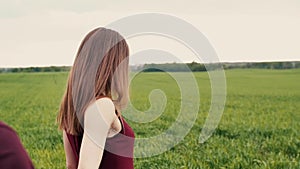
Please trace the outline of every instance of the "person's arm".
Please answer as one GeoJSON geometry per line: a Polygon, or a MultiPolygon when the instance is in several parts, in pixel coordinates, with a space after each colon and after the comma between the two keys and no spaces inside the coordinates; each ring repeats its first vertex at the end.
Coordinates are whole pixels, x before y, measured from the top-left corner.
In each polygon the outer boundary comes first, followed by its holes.
{"type": "Polygon", "coordinates": [[[78,169],[98,169],[101,162],[104,148],[107,135],[110,129],[113,122],[117,117],[115,113],[115,108],[113,102],[108,98],[100,98],[86,110],[84,120],[84,133],[80,151],[80,153],[78,169]]]}
{"type": "Polygon", "coordinates": [[[67,137],[67,135],[65,131],[63,131],[63,140],[65,153],[66,159],[66,163],[67,169],[76,169],[76,161],[71,145],[67,137]]]}

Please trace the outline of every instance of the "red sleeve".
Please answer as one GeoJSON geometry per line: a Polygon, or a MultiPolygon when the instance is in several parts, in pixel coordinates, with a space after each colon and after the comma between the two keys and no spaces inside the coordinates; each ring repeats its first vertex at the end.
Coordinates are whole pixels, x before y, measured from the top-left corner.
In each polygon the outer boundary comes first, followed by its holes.
{"type": "Polygon", "coordinates": [[[32,163],[19,138],[14,130],[5,124],[0,121],[0,168],[3,169],[32,169],[34,168],[32,163]]]}

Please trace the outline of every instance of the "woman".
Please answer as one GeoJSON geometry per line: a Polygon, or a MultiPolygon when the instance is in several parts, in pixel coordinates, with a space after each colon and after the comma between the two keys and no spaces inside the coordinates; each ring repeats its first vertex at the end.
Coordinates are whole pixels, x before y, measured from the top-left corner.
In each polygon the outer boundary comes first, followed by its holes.
{"type": "Polygon", "coordinates": [[[133,131],[121,115],[121,110],[126,106],[128,99],[128,61],[129,51],[127,43],[120,34],[112,30],[104,28],[97,28],[86,35],[80,46],[68,78],[67,87],[61,103],[60,110],[57,119],[60,129],[63,130],[63,138],[66,157],[67,168],[90,169],[96,168],[107,169],[133,169],[133,153],[134,135],[133,131]]]}

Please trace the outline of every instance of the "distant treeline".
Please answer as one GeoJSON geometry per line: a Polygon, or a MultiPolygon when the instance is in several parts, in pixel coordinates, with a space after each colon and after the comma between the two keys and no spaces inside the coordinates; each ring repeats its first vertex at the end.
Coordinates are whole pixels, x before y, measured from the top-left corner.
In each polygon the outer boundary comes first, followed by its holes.
{"type": "Polygon", "coordinates": [[[287,69],[300,68],[300,61],[292,61],[288,62],[260,62],[242,63],[223,63],[223,67],[224,69],[241,68],[252,68],[269,69],[287,69]]]}
{"type": "Polygon", "coordinates": [[[16,72],[58,72],[69,71],[71,67],[69,66],[51,66],[47,67],[34,67],[18,68],[0,68],[0,73],[13,72],[13,73],[16,72]]]}
{"type": "MultiPolygon", "coordinates": [[[[290,62],[254,62],[248,63],[250,62],[230,63],[216,63],[204,64],[195,62],[189,63],[174,63],[152,64],[147,64],[135,66],[131,66],[130,69],[133,71],[156,72],[166,71],[173,72],[200,71],[207,71],[207,69],[212,70],[221,68],[226,69],[233,69],[237,68],[244,69],[250,68],[265,69],[287,69],[300,68],[300,61],[292,61],[290,62]]],[[[48,67],[38,67],[16,68],[0,68],[0,73],[13,72],[64,72],[69,71],[71,67],[69,66],[52,66],[48,67]]]]}
{"type": "Polygon", "coordinates": [[[195,71],[193,72],[202,71],[207,71],[207,69],[211,70],[223,68],[224,69],[233,69],[237,68],[244,69],[248,68],[267,69],[287,69],[300,68],[300,61],[295,61],[291,62],[255,62],[247,63],[243,62],[239,63],[215,63],[203,64],[194,62],[185,64],[186,63],[175,63],[153,64],[146,64],[139,66],[132,67],[132,70],[139,71],[141,70],[145,72],[158,72],[163,71],[176,72],[195,71]]]}

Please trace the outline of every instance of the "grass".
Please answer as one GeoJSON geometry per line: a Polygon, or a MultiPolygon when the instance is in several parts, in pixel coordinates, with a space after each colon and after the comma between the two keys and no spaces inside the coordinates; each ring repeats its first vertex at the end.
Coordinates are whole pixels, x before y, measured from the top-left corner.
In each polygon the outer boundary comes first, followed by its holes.
{"type": "MultiPolygon", "coordinates": [[[[210,106],[210,81],[206,72],[194,73],[199,87],[201,101],[197,119],[193,127],[183,141],[168,151],[153,157],[135,159],[135,168],[273,168],[300,168],[300,110],[300,69],[286,70],[240,69],[226,70],[227,92],[227,100],[223,116],[219,125],[213,136],[203,144],[198,143],[198,139],[210,106]]],[[[57,130],[55,120],[61,98],[64,91],[68,73],[12,73],[10,74],[0,74],[0,119],[13,127],[18,133],[36,168],[65,168],[65,159],[61,136],[61,132],[57,130]]],[[[160,89],[164,92],[167,99],[166,106],[160,117],[148,123],[137,123],[130,120],[130,112],[125,110],[124,114],[137,136],[143,138],[156,135],[168,129],[177,117],[180,107],[180,90],[174,79],[165,73],[141,73],[134,78],[131,84],[131,96],[132,104],[140,111],[147,112],[151,104],[148,99],[149,93],[154,89],[160,89]]],[[[184,76],[184,73],[177,73],[184,76]]]]}

